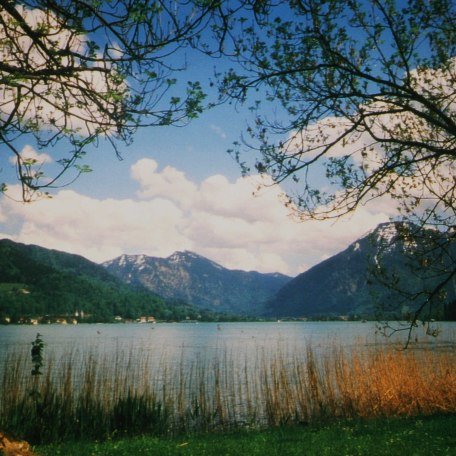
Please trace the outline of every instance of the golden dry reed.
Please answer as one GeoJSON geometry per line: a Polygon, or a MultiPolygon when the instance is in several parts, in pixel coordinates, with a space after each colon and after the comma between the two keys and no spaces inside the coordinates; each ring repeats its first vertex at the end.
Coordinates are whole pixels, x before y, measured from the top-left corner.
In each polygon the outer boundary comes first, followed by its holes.
{"type": "Polygon", "coordinates": [[[244,426],[258,427],[311,422],[336,418],[362,418],[456,413],[456,352],[421,349],[401,351],[393,347],[372,348],[357,352],[349,352],[335,346],[321,354],[309,347],[305,351],[277,349],[275,354],[258,351],[254,359],[241,359],[226,350],[220,350],[212,357],[197,356],[189,361],[186,356],[172,366],[163,355],[160,363],[152,362],[148,354],[119,349],[113,358],[93,354],[70,353],[58,360],[47,359],[41,376],[31,376],[28,354],[9,354],[3,367],[0,388],[0,429],[35,443],[76,438],[102,438],[121,433],[132,434],[144,433],[163,434],[186,431],[230,428],[244,426]]]}

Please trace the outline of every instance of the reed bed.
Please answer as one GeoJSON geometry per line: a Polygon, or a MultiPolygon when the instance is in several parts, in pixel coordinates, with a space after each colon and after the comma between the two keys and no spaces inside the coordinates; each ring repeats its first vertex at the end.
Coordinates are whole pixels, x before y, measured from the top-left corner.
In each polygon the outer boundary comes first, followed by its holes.
{"type": "Polygon", "coordinates": [[[0,382],[0,430],[33,443],[52,442],[75,439],[100,439],[125,434],[144,434],[165,435],[174,433],[245,427],[261,427],[313,422],[338,418],[365,418],[456,413],[456,355],[455,351],[412,350],[402,351],[392,347],[373,348],[357,352],[349,352],[335,346],[321,354],[309,346],[305,351],[277,349],[274,354],[257,351],[256,357],[248,359],[221,349],[211,356],[198,355],[190,360],[182,355],[180,362],[170,364],[164,355],[159,362],[153,361],[148,354],[122,350],[111,356],[73,351],[58,359],[46,359],[41,376],[31,376],[28,353],[11,353],[6,357],[0,382]]]}

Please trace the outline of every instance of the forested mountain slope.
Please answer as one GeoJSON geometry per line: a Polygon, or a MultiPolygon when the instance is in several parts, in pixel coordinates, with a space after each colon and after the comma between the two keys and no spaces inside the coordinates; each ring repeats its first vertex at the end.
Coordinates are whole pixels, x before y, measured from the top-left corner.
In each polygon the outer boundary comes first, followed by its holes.
{"type": "MultiPolygon", "coordinates": [[[[266,315],[278,317],[325,317],[348,316],[388,318],[404,318],[420,304],[439,284],[439,280],[446,278],[456,253],[454,240],[440,239],[438,232],[415,233],[414,238],[408,240],[399,232],[405,228],[400,222],[380,224],[375,230],[351,244],[348,248],[299,275],[284,286],[268,304],[266,315]],[[439,250],[442,257],[440,263],[440,271],[435,267],[437,262],[428,262],[429,255],[437,255],[439,250]],[[433,271],[425,272],[426,263],[435,266],[433,271]]],[[[435,295],[432,312],[435,318],[455,318],[456,283],[454,277],[435,295]]]]}
{"type": "Polygon", "coordinates": [[[136,318],[142,315],[152,315],[158,318],[171,319],[196,318],[201,312],[183,303],[169,303],[142,287],[136,287],[128,285],[112,275],[104,268],[80,256],[34,246],[21,244],[8,240],[0,240],[0,318],[8,317],[15,321],[21,317],[56,316],[63,316],[84,314],[86,321],[108,321],[115,316],[126,318],[136,318]]]}

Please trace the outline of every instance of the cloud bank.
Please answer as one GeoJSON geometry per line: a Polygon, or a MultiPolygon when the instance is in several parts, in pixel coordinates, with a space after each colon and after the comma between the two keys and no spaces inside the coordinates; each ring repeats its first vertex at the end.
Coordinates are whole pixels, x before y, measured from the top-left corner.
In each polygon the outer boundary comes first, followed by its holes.
{"type": "Polygon", "coordinates": [[[233,182],[221,175],[214,175],[199,183],[190,181],[183,172],[170,166],[161,169],[156,161],[144,157],[131,167],[131,178],[139,185],[139,190],[128,199],[99,199],[68,190],[61,190],[51,199],[43,199],[30,204],[20,203],[4,198],[0,202],[0,236],[7,237],[19,242],[30,243],[81,255],[96,262],[106,261],[124,253],[165,257],[177,250],[192,250],[231,269],[256,270],[262,272],[279,272],[295,275],[343,249],[350,243],[394,214],[394,205],[385,200],[380,207],[377,201],[373,208],[363,207],[351,217],[337,221],[311,222],[297,223],[280,201],[281,188],[275,186],[256,192],[259,176],[240,178],[233,182]]]}

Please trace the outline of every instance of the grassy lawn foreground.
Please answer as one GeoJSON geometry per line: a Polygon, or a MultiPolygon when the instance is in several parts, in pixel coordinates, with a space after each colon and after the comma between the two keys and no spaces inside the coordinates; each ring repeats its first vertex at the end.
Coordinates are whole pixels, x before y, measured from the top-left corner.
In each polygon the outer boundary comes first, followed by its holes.
{"type": "Polygon", "coordinates": [[[307,455],[396,455],[407,456],[416,455],[456,455],[456,415],[447,415],[419,418],[389,419],[365,421],[347,421],[318,426],[286,427],[261,431],[241,431],[229,433],[212,433],[184,436],[172,438],[138,437],[94,443],[87,442],[67,443],[56,445],[36,446],[35,451],[41,456],[94,456],[103,455],[124,456],[157,455],[161,456],[172,455],[218,456],[257,455],[307,455]]]}

